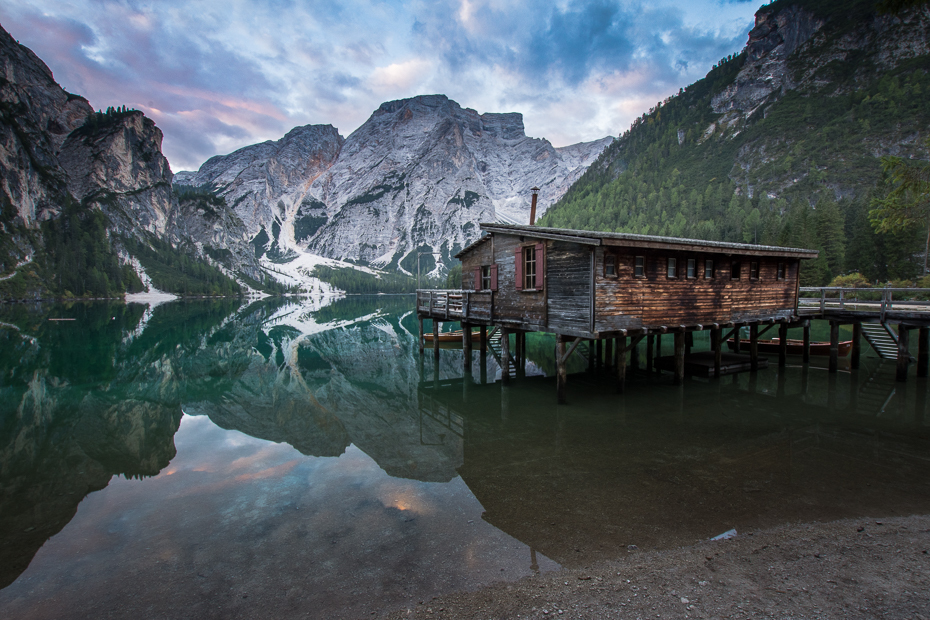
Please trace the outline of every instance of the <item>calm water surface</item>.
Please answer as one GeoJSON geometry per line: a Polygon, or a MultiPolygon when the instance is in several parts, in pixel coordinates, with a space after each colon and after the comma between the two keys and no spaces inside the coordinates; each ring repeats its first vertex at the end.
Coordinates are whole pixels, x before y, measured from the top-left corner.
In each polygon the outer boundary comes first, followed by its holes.
{"type": "Polygon", "coordinates": [[[555,405],[553,338],[530,334],[527,366],[509,387],[502,387],[493,353],[464,372],[461,348],[443,349],[438,363],[417,353],[411,297],[347,298],[331,304],[269,300],[248,304],[229,300],[145,305],[93,304],[3,307],[0,311],[0,610],[4,618],[300,616],[355,617],[416,604],[435,595],[646,550],[690,544],[734,528],[741,532],[785,523],[930,512],[930,421],[926,379],[894,384],[892,364],[867,355],[860,370],[829,375],[818,360],[806,368],[792,358],[787,368],[672,386],[669,377],[639,372],[619,397],[604,372],[587,371],[587,351],[574,355],[568,405],[555,405]]]}

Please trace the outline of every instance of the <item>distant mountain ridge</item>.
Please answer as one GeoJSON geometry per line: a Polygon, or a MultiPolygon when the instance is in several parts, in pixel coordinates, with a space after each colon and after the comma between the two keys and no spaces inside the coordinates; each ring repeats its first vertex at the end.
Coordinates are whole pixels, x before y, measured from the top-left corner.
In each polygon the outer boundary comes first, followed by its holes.
{"type": "Polygon", "coordinates": [[[478,236],[478,220],[528,221],[531,187],[540,187],[539,214],[560,197],[613,139],[609,138],[555,149],[547,140],[526,137],[521,113],[480,114],[438,94],[383,103],[362,126],[344,140],[330,124],[294,128],[282,140],[249,146],[228,155],[210,158],[197,172],[176,174],[175,183],[214,187],[247,225],[258,255],[284,261],[301,251],[343,260],[416,272],[416,252],[438,253],[447,264],[455,252],[478,236]]]}

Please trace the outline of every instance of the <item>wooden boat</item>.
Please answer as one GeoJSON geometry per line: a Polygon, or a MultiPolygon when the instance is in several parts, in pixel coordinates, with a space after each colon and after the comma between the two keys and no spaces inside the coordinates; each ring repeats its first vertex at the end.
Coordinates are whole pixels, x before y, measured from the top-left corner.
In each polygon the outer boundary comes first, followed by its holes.
{"type": "MultiPolygon", "coordinates": [[[[446,332],[439,333],[438,339],[440,343],[447,342],[456,342],[461,343],[463,339],[463,333],[460,329],[456,331],[446,332]]],[[[480,339],[480,332],[476,331],[473,331],[472,336],[472,341],[477,343],[480,339]]],[[[426,332],[424,335],[424,340],[431,342],[433,341],[433,336],[432,332],[426,332]]]]}
{"type": "MultiPolygon", "coordinates": [[[[779,350],[779,338],[774,338],[770,340],[762,340],[758,341],[758,349],[760,353],[778,354],[779,350]]],[[[830,356],[830,342],[826,341],[812,341],[810,344],[810,354],[818,356],[830,356]]],[[[792,355],[803,355],[803,340],[787,339],[787,354],[792,355]]],[[[838,343],[838,356],[843,357],[847,356],[852,346],[852,340],[838,343]]],[[[741,339],[740,344],[740,353],[747,353],[749,346],[749,339],[741,339]]],[[[727,342],[730,350],[735,351],[735,340],[731,338],[727,342]]]]}

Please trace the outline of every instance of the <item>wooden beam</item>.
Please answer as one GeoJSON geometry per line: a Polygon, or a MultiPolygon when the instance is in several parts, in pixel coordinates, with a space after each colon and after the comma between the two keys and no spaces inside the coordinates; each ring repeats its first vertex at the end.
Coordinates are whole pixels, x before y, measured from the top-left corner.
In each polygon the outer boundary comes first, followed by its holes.
{"type": "Polygon", "coordinates": [[[779,368],[783,368],[786,366],[787,354],[788,326],[786,322],[779,325],[779,343],[778,362],[779,368]]]}
{"type": "Polygon", "coordinates": [[[734,342],[734,352],[738,354],[741,349],[740,327],[738,324],[732,331],[734,342]]]}
{"type": "Polygon", "coordinates": [[[756,372],[759,366],[758,353],[758,337],[759,335],[758,324],[753,323],[750,327],[750,362],[751,372],[756,372]]]}
{"type": "Polygon", "coordinates": [[[861,322],[855,322],[853,325],[853,330],[852,347],[850,363],[851,369],[857,369],[860,367],[862,326],[861,322]]]}
{"type": "Polygon", "coordinates": [[[481,325],[479,329],[479,346],[482,356],[486,355],[487,351],[488,335],[487,326],[481,325]]]}
{"type": "Polygon", "coordinates": [[[463,363],[465,371],[468,372],[471,370],[472,360],[472,329],[471,325],[465,322],[461,323],[463,335],[463,363]]]}
{"type": "Polygon", "coordinates": [[[901,382],[906,382],[909,362],[910,358],[908,347],[909,334],[908,329],[904,324],[898,324],[898,349],[896,375],[896,381],[901,382]]]}
{"type": "Polygon", "coordinates": [[[433,333],[433,347],[434,357],[437,361],[440,357],[439,346],[439,331],[440,325],[439,321],[435,319],[432,319],[433,333]]]}
{"type": "Polygon", "coordinates": [[[565,390],[567,381],[567,371],[565,361],[565,346],[564,337],[560,334],[556,334],[557,378],[557,400],[559,404],[564,404],[566,400],[565,390]]]}
{"type": "Polygon", "coordinates": [[[424,319],[422,315],[418,315],[419,335],[418,341],[419,347],[419,352],[422,356],[424,352],[425,339],[424,330],[424,319]]]}
{"type": "Polygon", "coordinates": [[[603,362],[603,341],[599,338],[596,342],[596,368],[598,369],[602,368],[603,362]]]}
{"type": "Polygon", "coordinates": [[[711,334],[712,341],[714,344],[714,378],[719,380],[722,363],[722,354],[723,344],[721,338],[722,329],[719,327],[714,327],[711,334]]]}
{"type": "Polygon", "coordinates": [[[627,370],[626,363],[627,357],[625,353],[626,349],[626,337],[617,338],[617,353],[616,376],[616,389],[618,393],[623,393],[625,390],[625,386],[627,370]]]}
{"type": "Polygon", "coordinates": [[[508,384],[510,378],[509,374],[510,358],[510,334],[508,329],[502,326],[500,327],[501,336],[501,358],[502,384],[508,384]]]}
{"type": "Polygon", "coordinates": [[[758,334],[760,337],[766,333],[766,332],[775,327],[775,326],[779,324],[773,322],[770,324],[762,330],[758,334]]]}
{"type": "Polygon", "coordinates": [[[918,331],[918,345],[917,368],[917,377],[927,377],[930,370],[930,330],[926,327],[921,327],[918,331]]]}
{"type": "Polygon", "coordinates": [[[584,339],[580,337],[576,337],[562,360],[563,363],[567,363],[568,357],[574,352],[577,347],[584,339]]]}
{"type": "Polygon", "coordinates": [[[647,338],[646,364],[647,368],[647,373],[652,371],[654,364],[654,345],[655,335],[649,334],[647,338]]]}
{"type": "Polygon", "coordinates": [[[605,343],[604,349],[605,348],[604,354],[605,366],[610,369],[613,365],[613,338],[608,338],[605,343]]]}
{"type": "Polygon", "coordinates": [[[684,332],[677,331],[674,335],[675,362],[674,381],[674,385],[681,385],[684,379],[685,345],[684,332]]]}
{"type": "Polygon", "coordinates": [[[810,335],[811,325],[810,320],[805,320],[803,327],[802,361],[805,365],[810,362],[810,335]]]}
{"type": "Polygon", "coordinates": [[[838,354],[839,332],[839,323],[835,321],[830,321],[830,349],[828,369],[829,373],[838,373],[838,354]]]}

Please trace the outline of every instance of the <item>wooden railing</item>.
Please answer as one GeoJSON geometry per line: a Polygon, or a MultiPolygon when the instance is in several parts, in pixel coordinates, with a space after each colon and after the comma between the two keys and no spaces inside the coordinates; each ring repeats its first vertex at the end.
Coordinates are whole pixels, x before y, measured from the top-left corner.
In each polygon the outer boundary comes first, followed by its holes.
{"type": "Polygon", "coordinates": [[[419,314],[436,318],[443,318],[451,320],[461,320],[476,319],[489,321],[493,319],[493,293],[489,291],[459,290],[444,289],[418,289],[416,295],[416,309],[419,314]]]}
{"type": "Polygon", "coordinates": [[[818,310],[822,312],[832,309],[855,311],[879,311],[883,321],[887,312],[895,309],[930,313],[930,289],[920,288],[866,288],[826,287],[801,287],[798,303],[799,310],[818,310]]]}

